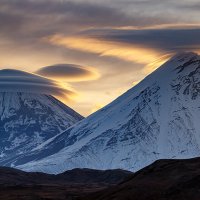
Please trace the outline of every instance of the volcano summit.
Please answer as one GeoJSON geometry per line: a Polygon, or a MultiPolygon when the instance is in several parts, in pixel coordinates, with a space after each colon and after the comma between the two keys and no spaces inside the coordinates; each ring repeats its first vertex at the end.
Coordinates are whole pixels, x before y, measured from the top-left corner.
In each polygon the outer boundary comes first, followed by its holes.
{"type": "Polygon", "coordinates": [[[136,171],[144,167],[158,159],[167,158],[188,158],[195,157],[200,155],[200,136],[199,132],[200,128],[199,122],[200,114],[200,56],[194,53],[182,53],[176,55],[134,87],[108,105],[57,136],[39,148],[33,153],[38,156],[40,160],[27,163],[21,160],[25,164],[19,167],[26,170],[56,173],[72,168],[83,167],[99,169],[108,169],[119,168],[136,171]],[[45,151],[45,157],[43,157],[45,151]]]}
{"type": "Polygon", "coordinates": [[[8,70],[0,70],[0,161],[1,165],[7,165],[7,161],[14,162],[17,156],[25,154],[31,151],[39,145],[63,131],[83,118],[83,117],[49,94],[55,90],[59,91],[56,84],[50,80],[36,75],[21,71],[8,69],[8,70]]]}

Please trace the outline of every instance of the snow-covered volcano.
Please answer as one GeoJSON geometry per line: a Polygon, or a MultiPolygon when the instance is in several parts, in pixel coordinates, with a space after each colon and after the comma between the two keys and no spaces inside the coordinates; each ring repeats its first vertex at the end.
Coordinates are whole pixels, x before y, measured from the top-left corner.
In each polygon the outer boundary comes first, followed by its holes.
{"type": "Polygon", "coordinates": [[[0,73],[0,165],[6,165],[8,160],[14,162],[17,156],[26,154],[26,153],[31,151],[39,145],[58,134],[82,119],[80,115],[70,108],[65,105],[49,94],[41,93],[51,89],[49,82],[41,77],[16,70],[1,70],[0,73]],[[18,89],[23,90],[23,84],[27,91],[19,92],[18,89]],[[45,91],[40,91],[45,89],[45,91]]]}
{"type": "Polygon", "coordinates": [[[144,80],[108,105],[57,136],[38,147],[36,151],[26,157],[19,158],[17,163],[18,167],[28,171],[43,171],[53,173],[57,173],[68,169],[85,167],[89,168],[102,169],[120,168],[135,171],[147,165],[160,158],[188,158],[200,155],[200,56],[194,53],[182,53],[175,56],[147,77],[144,80]],[[33,156],[39,160],[26,163],[26,158],[33,156]]]}

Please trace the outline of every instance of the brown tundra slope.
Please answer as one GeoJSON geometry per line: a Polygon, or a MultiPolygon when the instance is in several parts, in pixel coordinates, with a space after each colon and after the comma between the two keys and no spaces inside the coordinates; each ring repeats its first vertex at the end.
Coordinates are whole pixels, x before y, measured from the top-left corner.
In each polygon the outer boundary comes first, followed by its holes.
{"type": "Polygon", "coordinates": [[[121,183],[116,186],[110,187],[104,190],[93,194],[81,199],[88,200],[200,200],[200,158],[192,158],[194,159],[180,160],[159,160],[132,175],[125,181],[121,183]]]}
{"type": "Polygon", "coordinates": [[[0,200],[68,200],[77,199],[77,197],[83,196],[89,193],[98,191],[106,188],[109,186],[117,184],[126,178],[131,174],[131,172],[115,169],[117,170],[105,170],[79,169],[75,169],[67,171],[61,174],[56,175],[34,172],[26,172],[19,170],[11,168],[4,167],[0,167],[0,200]]]}

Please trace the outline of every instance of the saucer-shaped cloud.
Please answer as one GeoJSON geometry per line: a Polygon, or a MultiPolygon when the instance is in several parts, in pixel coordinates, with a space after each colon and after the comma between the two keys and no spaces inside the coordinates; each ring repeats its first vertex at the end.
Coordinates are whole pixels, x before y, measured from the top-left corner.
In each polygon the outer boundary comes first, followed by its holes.
{"type": "Polygon", "coordinates": [[[70,96],[74,94],[71,90],[67,89],[57,82],[34,74],[22,71],[10,69],[2,69],[4,70],[0,70],[0,92],[26,92],[33,93],[48,94],[57,96],[70,98],[70,96]]]}
{"type": "Polygon", "coordinates": [[[42,68],[35,72],[35,73],[43,76],[48,77],[55,79],[62,80],[68,82],[74,82],[85,81],[94,80],[98,78],[99,76],[98,72],[94,69],[90,67],[84,67],[79,65],[69,64],[56,64],[58,65],[47,66],[42,68]]]}

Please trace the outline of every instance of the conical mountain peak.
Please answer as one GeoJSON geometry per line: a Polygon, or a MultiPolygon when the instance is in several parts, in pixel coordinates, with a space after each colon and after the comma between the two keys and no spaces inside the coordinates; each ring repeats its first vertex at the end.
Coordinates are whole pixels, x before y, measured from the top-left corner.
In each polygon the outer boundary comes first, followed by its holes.
{"type": "MultiPolygon", "coordinates": [[[[151,74],[137,85],[122,95],[107,106],[98,111],[67,130],[44,145],[39,147],[39,151],[34,152],[35,156],[41,159],[26,164],[26,158],[21,158],[18,163],[25,164],[17,167],[30,171],[42,171],[52,173],[58,173],[67,169],[76,168],[89,168],[104,169],[121,168],[136,171],[158,159],[165,158],[186,158],[200,156],[200,143],[199,124],[200,112],[199,108],[200,94],[200,83],[199,56],[194,53],[188,52],[176,55],[151,74]],[[54,153],[52,149],[56,150],[54,153]]],[[[30,155],[25,156],[30,157],[30,155]]]]}
{"type": "Polygon", "coordinates": [[[174,55],[171,59],[173,60],[177,60],[175,59],[180,60],[184,60],[196,58],[199,56],[197,53],[188,51],[182,51],[184,52],[179,52],[174,55]]]}
{"type": "Polygon", "coordinates": [[[167,63],[169,63],[175,67],[177,67],[177,65],[180,66],[184,66],[182,65],[186,66],[186,65],[188,66],[193,63],[196,62],[200,61],[200,55],[196,54],[198,53],[192,52],[180,52],[176,54],[170,59],[169,60],[167,63]]]}

